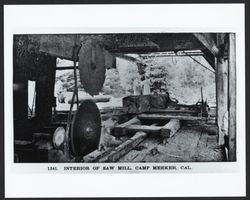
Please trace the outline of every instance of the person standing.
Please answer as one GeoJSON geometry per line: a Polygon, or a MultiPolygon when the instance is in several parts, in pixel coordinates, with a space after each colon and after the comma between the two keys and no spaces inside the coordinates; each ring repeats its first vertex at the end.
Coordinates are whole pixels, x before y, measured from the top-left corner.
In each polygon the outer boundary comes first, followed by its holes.
{"type": "Polygon", "coordinates": [[[145,76],[147,77],[143,80],[142,84],[143,88],[143,93],[142,91],[143,95],[147,95],[151,94],[150,85],[150,80],[148,76],[145,76]]]}
{"type": "Polygon", "coordinates": [[[141,95],[141,88],[138,78],[135,78],[133,82],[133,89],[134,95],[141,95]]]}

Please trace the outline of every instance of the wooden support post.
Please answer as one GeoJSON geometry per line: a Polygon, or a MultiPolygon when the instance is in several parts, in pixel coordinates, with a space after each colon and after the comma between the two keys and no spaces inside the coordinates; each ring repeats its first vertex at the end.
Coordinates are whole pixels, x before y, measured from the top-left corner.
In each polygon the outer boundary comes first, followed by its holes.
{"type": "Polygon", "coordinates": [[[229,148],[228,157],[229,161],[236,161],[236,53],[235,34],[233,33],[229,33],[229,76],[228,81],[229,85],[229,94],[228,96],[229,100],[228,104],[229,112],[229,148]]]}
{"type": "Polygon", "coordinates": [[[224,143],[224,137],[225,133],[222,131],[223,117],[227,111],[228,103],[228,62],[222,58],[218,58],[217,60],[216,67],[216,90],[217,110],[217,122],[219,130],[219,134],[218,145],[223,145],[224,143]]]}
{"type": "Polygon", "coordinates": [[[141,124],[140,120],[136,117],[135,117],[130,120],[113,128],[112,135],[116,137],[118,137],[126,135],[125,127],[135,124],[133,125],[139,125],[141,124]]]}
{"type": "Polygon", "coordinates": [[[226,39],[225,34],[221,33],[217,33],[217,46],[220,47],[220,51],[217,58],[216,63],[216,93],[217,113],[216,111],[217,117],[217,123],[219,131],[219,135],[218,144],[220,146],[225,144],[224,138],[225,134],[227,134],[223,129],[223,118],[227,112],[228,110],[228,60],[224,59],[225,55],[225,48],[224,50],[225,42],[229,41],[227,40],[226,39]]]}
{"type": "Polygon", "coordinates": [[[161,128],[161,136],[165,139],[166,139],[173,136],[180,128],[181,126],[180,120],[176,119],[171,119],[166,125],[161,128]]]}
{"type": "Polygon", "coordinates": [[[35,111],[36,115],[40,122],[46,124],[44,125],[51,123],[52,117],[52,108],[54,105],[54,93],[55,77],[56,61],[56,57],[47,56],[42,59],[44,59],[43,63],[45,63],[41,66],[38,66],[44,68],[43,71],[44,73],[39,74],[39,80],[36,81],[36,104],[35,102],[36,107],[35,111]]]}

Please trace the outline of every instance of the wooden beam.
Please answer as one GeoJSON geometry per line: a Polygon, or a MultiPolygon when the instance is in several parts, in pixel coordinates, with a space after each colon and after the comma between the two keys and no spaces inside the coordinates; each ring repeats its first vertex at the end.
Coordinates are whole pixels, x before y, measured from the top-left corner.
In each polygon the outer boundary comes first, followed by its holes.
{"type": "Polygon", "coordinates": [[[198,50],[205,49],[205,47],[194,37],[192,33],[158,33],[156,34],[149,34],[148,37],[154,42],[159,45],[160,49],[161,52],[166,51],[173,51],[178,52],[176,51],[194,50],[198,50]]]}
{"type": "Polygon", "coordinates": [[[165,139],[172,137],[180,128],[181,126],[180,120],[176,119],[171,119],[166,125],[161,128],[161,136],[165,139]]]}
{"type": "Polygon", "coordinates": [[[209,50],[205,49],[201,51],[203,51],[203,56],[205,59],[214,70],[216,66],[215,63],[216,63],[214,55],[213,55],[209,50]]]}
{"type": "Polygon", "coordinates": [[[126,132],[135,132],[142,131],[146,133],[160,133],[161,128],[162,128],[161,126],[157,126],[151,125],[150,126],[146,125],[130,125],[124,128],[126,132]]]}
{"type": "MultiPolygon", "coordinates": [[[[110,96],[94,96],[96,97],[85,98],[87,97],[83,98],[80,98],[79,101],[80,103],[86,100],[91,100],[95,102],[95,103],[104,102],[109,102],[111,98],[110,96]]],[[[72,99],[69,99],[68,102],[70,105],[72,101],[72,99]]],[[[77,101],[75,98],[73,103],[77,103],[77,101]]]]}
{"type": "Polygon", "coordinates": [[[172,114],[181,115],[179,114],[184,115],[188,115],[192,116],[196,115],[197,117],[198,113],[199,112],[192,110],[182,110],[166,109],[162,109],[152,108],[146,113],[156,114],[161,113],[172,114]]]}
{"type": "MultiPolygon", "coordinates": [[[[74,66],[64,66],[62,67],[56,67],[56,70],[72,70],[73,72],[74,66]]],[[[77,65],[76,69],[79,69],[77,65]]]]}
{"type": "Polygon", "coordinates": [[[193,35],[209,50],[216,58],[219,54],[219,49],[216,45],[216,43],[214,39],[212,34],[210,33],[194,33],[193,35]]]}
{"type": "Polygon", "coordinates": [[[229,90],[228,94],[229,100],[228,104],[229,112],[229,150],[228,157],[229,161],[236,161],[236,48],[235,33],[229,33],[229,78],[228,76],[229,90]]]}
{"type": "Polygon", "coordinates": [[[175,116],[171,115],[155,114],[142,114],[138,115],[138,117],[140,120],[166,120],[177,119],[185,121],[205,121],[211,119],[209,118],[204,117],[188,116],[175,116]]]}
{"type": "Polygon", "coordinates": [[[121,53],[115,53],[114,55],[117,57],[127,60],[133,62],[137,63],[140,62],[139,60],[131,56],[126,55],[121,53]]]}
{"type": "Polygon", "coordinates": [[[135,117],[130,120],[124,123],[120,124],[113,128],[112,132],[111,134],[116,137],[118,137],[126,135],[126,130],[124,129],[128,126],[133,125],[139,125],[141,124],[140,120],[136,117],[135,117]]]}
{"type": "Polygon", "coordinates": [[[104,157],[109,154],[112,150],[112,148],[109,148],[104,151],[102,151],[96,150],[83,157],[83,162],[89,163],[98,162],[98,160],[104,157]]]}
{"type": "Polygon", "coordinates": [[[99,162],[115,162],[120,158],[126,154],[145,139],[147,135],[145,132],[139,131],[132,137],[117,147],[106,156],[99,160],[99,162]]]}

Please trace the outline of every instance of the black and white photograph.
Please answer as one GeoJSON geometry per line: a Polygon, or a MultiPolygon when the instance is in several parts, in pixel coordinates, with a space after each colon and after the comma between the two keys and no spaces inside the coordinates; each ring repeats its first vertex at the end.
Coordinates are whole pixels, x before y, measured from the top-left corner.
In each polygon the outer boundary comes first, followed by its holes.
{"type": "Polygon", "coordinates": [[[245,63],[245,4],[196,3],[188,4],[78,4],[4,5],[4,147],[4,195],[9,198],[27,198],[132,197],[211,197],[242,196],[246,195],[246,136],[245,63]]]}
{"type": "Polygon", "coordinates": [[[28,163],[45,162],[85,162],[89,163],[110,162],[128,163],[133,162],[215,162],[236,161],[236,82],[235,33],[126,33],[111,34],[22,34],[13,36],[13,81],[14,123],[14,162],[28,163]]]}

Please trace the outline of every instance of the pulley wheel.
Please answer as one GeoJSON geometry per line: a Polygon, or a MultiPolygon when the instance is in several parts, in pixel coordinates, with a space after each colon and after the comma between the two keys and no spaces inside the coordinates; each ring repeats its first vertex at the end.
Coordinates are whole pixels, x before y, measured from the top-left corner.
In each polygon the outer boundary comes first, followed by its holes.
{"type": "Polygon", "coordinates": [[[83,86],[84,90],[93,96],[94,95],[98,95],[102,88],[105,80],[105,74],[106,70],[105,63],[104,50],[96,43],[92,41],[85,41],[87,42],[83,43],[79,53],[79,62],[80,80],[83,86]]]}
{"type": "Polygon", "coordinates": [[[71,144],[72,150],[74,155],[79,156],[83,156],[97,149],[98,147],[99,142],[101,134],[101,119],[100,112],[96,104],[91,100],[84,100],[79,107],[73,119],[73,122],[71,128],[71,132],[70,136],[71,140],[71,144]]]}

